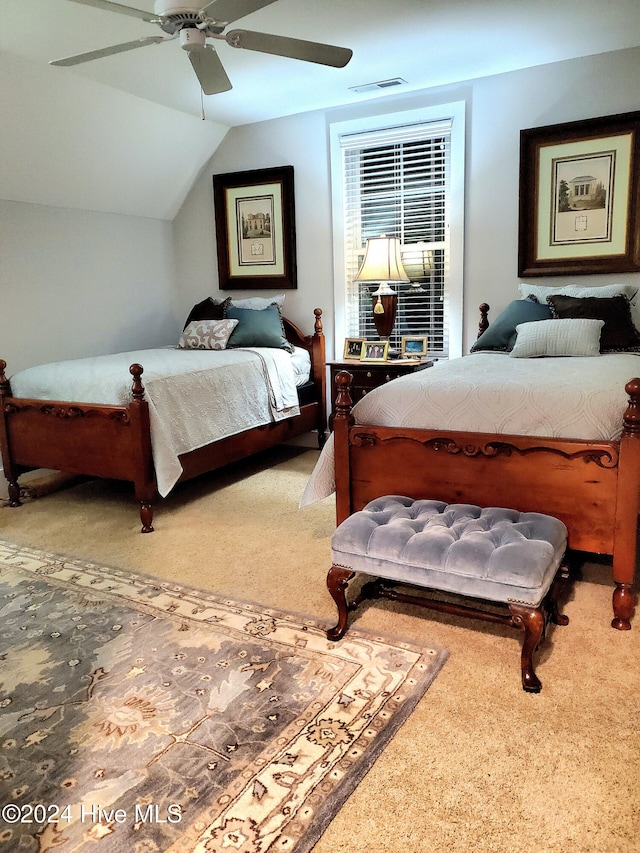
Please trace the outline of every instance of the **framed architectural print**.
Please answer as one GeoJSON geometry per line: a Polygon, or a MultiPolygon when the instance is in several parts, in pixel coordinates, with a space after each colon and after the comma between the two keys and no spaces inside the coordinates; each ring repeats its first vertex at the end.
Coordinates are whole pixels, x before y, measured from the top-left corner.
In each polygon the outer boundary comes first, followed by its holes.
{"type": "Polygon", "coordinates": [[[520,131],[519,255],[518,272],[521,276],[640,272],[640,111],[520,131]]]}
{"type": "Polygon", "coordinates": [[[275,168],[214,175],[213,179],[219,283],[220,290],[251,289],[293,289],[297,287],[295,236],[294,178],[292,165],[275,168]]]}

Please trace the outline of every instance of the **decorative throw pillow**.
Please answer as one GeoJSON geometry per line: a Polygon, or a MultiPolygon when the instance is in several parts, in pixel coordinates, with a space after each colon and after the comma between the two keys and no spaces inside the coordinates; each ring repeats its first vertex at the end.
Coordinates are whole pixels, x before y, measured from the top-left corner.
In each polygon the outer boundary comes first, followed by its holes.
{"type": "Polygon", "coordinates": [[[177,346],[182,349],[199,349],[222,350],[226,348],[229,337],[238,324],[238,320],[230,319],[222,319],[220,320],[203,320],[190,322],[183,332],[177,346]]]}
{"type": "Polygon", "coordinates": [[[617,284],[594,286],[573,285],[553,286],[537,285],[521,282],[518,287],[520,293],[523,298],[535,297],[540,303],[545,303],[548,296],[563,295],[581,298],[585,297],[608,298],[617,295],[623,295],[633,302],[638,292],[638,287],[630,284],[617,284]]]}
{"type": "Polygon", "coordinates": [[[479,337],[470,348],[470,352],[485,351],[510,351],[513,347],[516,340],[516,326],[521,323],[540,321],[552,318],[551,309],[547,306],[528,299],[512,301],[479,337]]]}
{"type": "Polygon", "coordinates": [[[202,320],[220,320],[224,318],[224,309],[227,303],[230,302],[230,298],[220,301],[209,297],[193,306],[182,329],[186,329],[187,325],[193,321],[202,320]]]}
{"type": "Polygon", "coordinates": [[[594,286],[572,285],[556,286],[533,285],[526,283],[519,283],[519,292],[523,298],[533,298],[546,305],[548,296],[564,295],[579,298],[610,298],[617,295],[623,295],[628,299],[631,305],[631,316],[635,327],[640,330],[640,300],[636,298],[638,293],[638,287],[630,284],[617,284],[594,286]]]}
{"type": "Polygon", "coordinates": [[[238,320],[238,324],[231,335],[228,343],[228,347],[260,347],[281,348],[293,353],[293,346],[286,338],[278,305],[274,304],[262,309],[239,308],[230,303],[225,310],[225,318],[238,320]]]}
{"type": "Polygon", "coordinates": [[[551,308],[554,317],[560,319],[575,318],[598,319],[605,321],[600,338],[600,348],[602,352],[640,351],[640,335],[633,323],[629,301],[623,294],[607,298],[587,297],[583,298],[561,295],[547,296],[547,301],[551,308]]]}
{"type": "Polygon", "coordinates": [[[516,342],[509,357],[519,358],[583,356],[600,356],[600,334],[605,321],[593,319],[553,319],[532,323],[518,324],[516,342]]]}
{"type": "Polygon", "coordinates": [[[231,298],[231,302],[235,307],[257,310],[262,310],[274,304],[281,308],[285,299],[285,294],[281,293],[271,297],[252,297],[239,299],[231,298]]]}

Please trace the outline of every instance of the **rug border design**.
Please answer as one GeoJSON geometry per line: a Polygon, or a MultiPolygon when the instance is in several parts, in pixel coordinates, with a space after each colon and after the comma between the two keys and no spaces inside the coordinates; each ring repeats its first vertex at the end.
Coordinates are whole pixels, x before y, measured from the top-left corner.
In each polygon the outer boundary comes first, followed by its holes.
{"type": "MultiPolygon", "coordinates": [[[[215,623],[216,630],[238,635],[250,624],[253,631],[265,619],[277,623],[283,637],[270,635],[270,640],[298,650],[340,660],[345,669],[347,680],[365,677],[380,684],[384,664],[384,677],[393,689],[374,694],[375,713],[371,714],[365,727],[361,720],[349,746],[350,757],[344,749],[325,762],[331,769],[331,781],[322,782],[290,819],[284,819],[269,843],[256,849],[297,853],[309,853],[340,809],[422,698],[448,659],[450,653],[441,646],[428,643],[420,647],[396,637],[352,627],[346,637],[337,643],[326,639],[327,625],[320,620],[229,597],[140,573],[22,546],[0,539],[0,576],[3,564],[41,576],[53,585],[87,592],[180,622],[205,625],[215,623]],[[293,826],[297,831],[294,839],[287,834],[293,826]]],[[[202,831],[193,846],[194,853],[205,853],[213,848],[206,843],[224,831],[225,823],[238,821],[247,811],[233,811],[250,807],[250,783],[221,810],[219,817],[202,831]]],[[[321,713],[325,716],[343,712],[336,693],[321,713]]],[[[303,737],[312,723],[310,718],[303,727],[299,719],[293,725],[298,729],[287,742],[288,749],[293,739],[303,737]]],[[[268,773],[268,762],[264,762],[259,774],[268,773]]],[[[165,852],[184,850],[181,844],[165,852]]]]}

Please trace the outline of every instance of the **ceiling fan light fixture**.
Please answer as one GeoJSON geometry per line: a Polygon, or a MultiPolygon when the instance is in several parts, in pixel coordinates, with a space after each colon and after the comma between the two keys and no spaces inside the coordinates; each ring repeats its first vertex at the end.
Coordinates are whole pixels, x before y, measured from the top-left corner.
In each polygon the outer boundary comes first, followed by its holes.
{"type": "Polygon", "coordinates": [[[181,29],[179,34],[180,38],[180,44],[183,50],[190,51],[204,48],[206,44],[206,33],[196,27],[186,27],[181,29]]]}

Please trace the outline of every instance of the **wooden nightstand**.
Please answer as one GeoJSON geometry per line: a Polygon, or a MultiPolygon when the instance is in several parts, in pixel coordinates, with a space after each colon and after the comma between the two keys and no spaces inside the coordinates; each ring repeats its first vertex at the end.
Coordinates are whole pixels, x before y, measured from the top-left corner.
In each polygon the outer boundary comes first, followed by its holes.
{"type": "Polygon", "coordinates": [[[365,362],[354,359],[352,360],[336,360],[327,362],[330,370],[330,388],[332,407],[331,420],[334,414],[336,393],[335,376],[342,370],[347,370],[353,377],[351,392],[354,404],[364,396],[369,391],[396,378],[425,369],[432,366],[434,362],[428,359],[394,359],[383,362],[365,362]]]}

